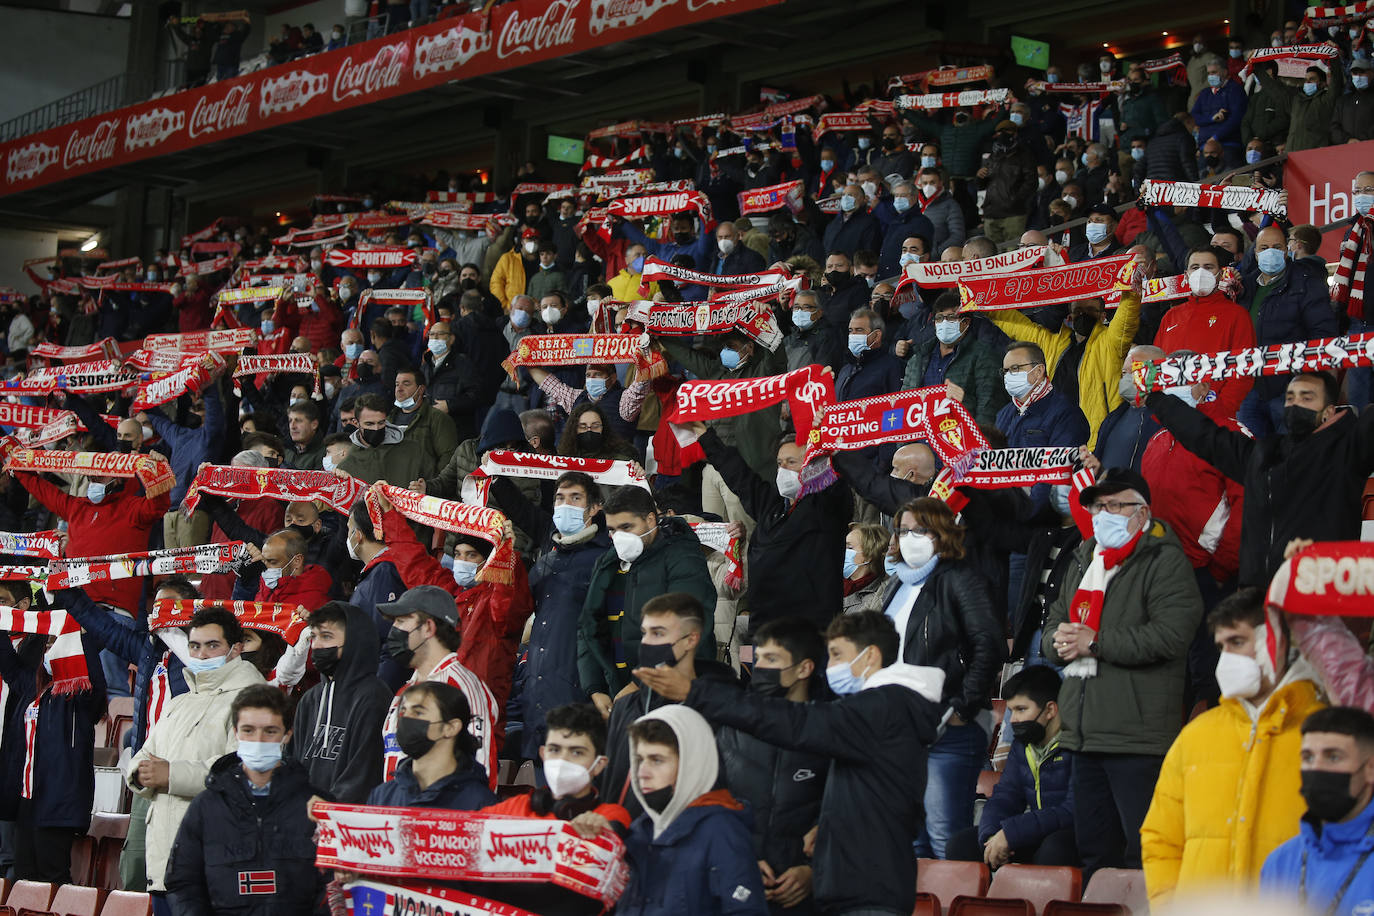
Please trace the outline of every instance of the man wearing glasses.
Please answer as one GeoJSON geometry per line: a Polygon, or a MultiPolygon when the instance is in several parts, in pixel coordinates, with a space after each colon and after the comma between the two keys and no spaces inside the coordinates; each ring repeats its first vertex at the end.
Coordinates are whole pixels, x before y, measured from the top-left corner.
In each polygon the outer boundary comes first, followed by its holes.
{"type": "Polygon", "coordinates": [[[1180,730],[1188,648],[1202,615],[1202,603],[1192,568],[1177,538],[1166,524],[1152,517],[1148,483],[1132,469],[1114,468],[1080,494],[1080,505],[1092,514],[1092,536],[1077,548],[1045,625],[1042,648],[1048,662],[1064,666],[1065,683],[1058,696],[1063,726],[1059,745],[1074,753],[1074,825],[1086,876],[1102,867],[1141,868],[1140,832],[1166,752],[1180,730]]]}

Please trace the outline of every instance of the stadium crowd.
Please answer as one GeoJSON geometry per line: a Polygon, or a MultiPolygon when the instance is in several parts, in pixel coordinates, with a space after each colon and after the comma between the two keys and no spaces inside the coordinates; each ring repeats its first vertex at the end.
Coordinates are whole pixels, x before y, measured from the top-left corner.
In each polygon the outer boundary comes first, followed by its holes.
{"type": "MultiPolygon", "coordinates": [[[[1012,95],[978,65],[896,78],[882,99],[780,101],[757,113],[594,131],[581,186],[547,183],[531,162],[500,192],[452,178],[422,201],[388,201],[385,187],[318,197],[311,220],[287,231],[226,217],[148,259],[26,264],[42,295],[4,301],[0,593],[5,716],[0,742],[0,842],[14,878],[69,882],[72,840],[88,828],[94,795],[93,729],[113,696],[133,696],[134,724],[122,773],[134,799],[120,878],[164,913],[302,913],[339,907],[367,872],[316,867],[321,818],[338,803],[568,821],[582,838],[621,837],[630,873],[615,913],[912,913],[918,858],[1142,870],[1154,905],[1215,884],[1287,895],[1325,913],[1364,913],[1374,904],[1374,665],[1342,616],[1374,605],[1374,558],[1357,545],[1374,446],[1368,367],[1159,378],[1196,356],[1362,333],[1374,171],[1349,175],[1355,205],[1333,281],[1321,256],[1322,228],[1285,221],[1281,153],[1374,138],[1370,21],[1314,33],[1296,20],[1255,49],[1196,42],[1176,60],[1085,62],[1066,92],[1057,65],[1012,95]],[[964,433],[952,444],[943,423],[818,450],[838,412],[897,397],[932,399],[964,433]],[[980,279],[1036,275],[1091,294],[993,307],[974,293],[980,279]],[[1309,559],[1334,585],[1300,616],[1283,596],[1303,590],[1309,559]],[[979,485],[1000,454],[1043,462],[1030,477],[979,485]],[[1187,202],[1188,182],[1246,190],[1232,208],[1187,202]],[[513,794],[504,772],[536,760],[533,791],[513,794]],[[1001,775],[979,807],[980,773],[1001,775]]],[[[599,912],[602,903],[555,885],[471,884],[471,892],[534,913],[599,912]]]]}

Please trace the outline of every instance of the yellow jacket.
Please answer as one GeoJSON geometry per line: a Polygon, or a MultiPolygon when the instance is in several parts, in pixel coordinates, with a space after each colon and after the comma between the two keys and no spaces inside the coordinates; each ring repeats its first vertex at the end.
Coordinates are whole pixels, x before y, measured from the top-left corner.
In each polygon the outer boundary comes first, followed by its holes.
{"type": "Polygon", "coordinates": [[[1319,697],[1313,669],[1301,658],[1290,669],[1277,691],[1268,699],[1255,724],[1239,701],[1229,698],[1186,725],[1166,755],[1149,810],[1141,829],[1143,869],[1151,906],[1157,909],[1169,900],[1176,889],[1198,889],[1210,885],[1253,886],[1270,851],[1297,834],[1306,805],[1300,794],[1300,725],[1310,713],[1326,705],[1319,697]]]}
{"type": "Polygon", "coordinates": [[[612,295],[615,300],[622,302],[631,302],[647,298],[651,300],[658,291],[658,282],[650,283],[648,296],[642,296],[639,291],[642,280],[642,273],[631,272],[627,266],[614,277],[607,281],[612,291],[612,295]]]}
{"type": "MultiPolygon", "coordinates": [[[[1118,390],[1122,364],[1139,326],[1140,301],[1132,291],[1126,290],[1109,325],[1094,327],[1079,365],[1079,405],[1090,425],[1089,449],[1094,448],[1099,427],[1108,414],[1122,403],[1118,390]]],[[[1073,341],[1073,331],[1067,327],[1052,332],[1014,309],[987,313],[992,322],[1014,341],[1028,341],[1037,344],[1045,353],[1048,374],[1053,377],[1059,360],[1073,341]]]]}
{"type": "Polygon", "coordinates": [[[498,300],[505,311],[509,314],[511,299],[526,292],[526,274],[522,261],[522,256],[518,246],[501,255],[492,273],[489,285],[490,291],[498,300]]]}

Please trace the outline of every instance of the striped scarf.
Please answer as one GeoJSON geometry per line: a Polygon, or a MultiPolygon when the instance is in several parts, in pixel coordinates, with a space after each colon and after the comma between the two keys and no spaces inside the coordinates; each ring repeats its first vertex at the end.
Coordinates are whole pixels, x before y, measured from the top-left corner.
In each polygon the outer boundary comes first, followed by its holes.
{"type": "Polygon", "coordinates": [[[1363,304],[1365,276],[1370,263],[1371,249],[1374,245],[1374,237],[1369,230],[1374,218],[1366,215],[1357,217],[1352,223],[1340,247],[1340,257],[1332,290],[1332,302],[1344,306],[1349,316],[1353,318],[1364,318],[1363,304]]]}

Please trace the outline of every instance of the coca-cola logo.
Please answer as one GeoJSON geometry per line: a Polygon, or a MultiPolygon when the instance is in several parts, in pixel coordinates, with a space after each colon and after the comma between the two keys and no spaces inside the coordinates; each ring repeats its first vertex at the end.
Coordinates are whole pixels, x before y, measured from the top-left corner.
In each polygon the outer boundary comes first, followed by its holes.
{"type": "Polygon", "coordinates": [[[355,64],[351,54],[343,59],[335,76],[333,90],[333,100],[337,102],[361,95],[372,96],[398,87],[409,63],[409,46],[403,41],[382,47],[370,58],[355,64]]]}
{"type": "Polygon", "coordinates": [[[119,136],[120,118],[101,121],[89,134],[74,129],[69,136],[64,148],[63,167],[67,169],[112,159],[115,155],[119,136]]]}
{"type": "Polygon", "coordinates": [[[301,108],[316,97],[324,94],[328,90],[329,75],[296,70],[285,75],[264,80],[261,89],[259,103],[259,113],[262,119],[281,112],[287,112],[301,108]]]}
{"type": "Polygon", "coordinates": [[[159,107],[129,118],[126,125],[124,149],[128,151],[158,145],[183,128],[185,123],[185,112],[178,110],[173,110],[159,107]]]}
{"type": "Polygon", "coordinates": [[[7,182],[13,183],[34,178],[58,161],[59,148],[35,141],[21,148],[10,150],[7,158],[6,169],[7,182]]]}
{"type": "Polygon", "coordinates": [[[193,138],[211,134],[223,134],[247,125],[251,111],[251,103],[256,84],[249,82],[233,85],[224,96],[215,101],[209,101],[205,95],[198,98],[191,115],[188,135],[193,138]]]}
{"type": "Polygon", "coordinates": [[[497,58],[505,59],[515,55],[533,53],[571,44],[575,38],[576,22],[574,15],[581,0],[553,0],[538,18],[521,20],[518,8],[513,10],[502,26],[497,46],[497,58]]]}
{"type": "Polygon", "coordinates": [[[434,72],[446,72],[465,65],[478,54],[490,50],[492,37],[490,31],[478,32],[461,25],[435,35],[420,37],[416,43],[414,77],[419,80],[434,72]]]}
{"type": "Polygon", "coordinates": [[[660,9],[677,2],[677,0],[592,0],[592,9],[589,24],[591,34],[596,35],[607,28],[622,28],[635,25],[648,19],[660,9]]]}

